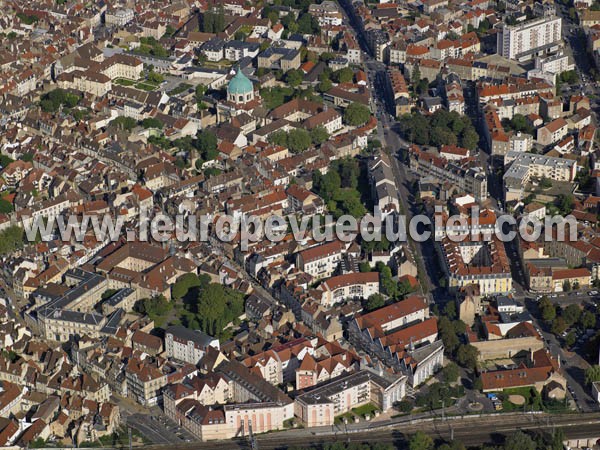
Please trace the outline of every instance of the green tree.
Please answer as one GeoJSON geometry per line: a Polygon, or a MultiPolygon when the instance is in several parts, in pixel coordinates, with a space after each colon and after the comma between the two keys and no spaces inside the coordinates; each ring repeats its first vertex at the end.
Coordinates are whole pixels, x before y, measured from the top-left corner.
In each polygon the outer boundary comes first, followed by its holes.
{"type": "Polygon", "coordinates": [[[147,76],[147,80],[154,83],[159,84],[163,82],[164,81],[164,77],[160,74],[156,72],[152,71],[150,71],[147,76]]]}
{"type": "Polygon", "coordinates": [[[352,81],[354,77],[354,73],[352,69],[348,67],[345,67],[334,72],[332,76],[334,81],[338,83],[348,83],[352,81]]]}
{"type": "Polygon", "coordinates": [[[331,80],[328,78],[324,78],[324,79],[320,81],[317,87],[317,90],[322,93],[329,91],[332,87],[333,86],[331,80]]]}
{"type": "Polygon", "coordinates": [[[265,88],[260,90],[260,94],[266,107],[269,109],[273,109],[283,104],[287,101],[292,99],[294,92],[293,88],[287,87],[273,87],[271,88],[265,88]]]}
{"type": "Polygon", "coordinates": [[[300,153],[311,147],[312,141],[310,133],[304,129],[294,129],[288,132],[287,139],[287,145],[289,150],[294,153],[300,153]]]}
{"type": "Polygon", "coordinates": [[[169,37],[174,35],[176,33],[177,29],[170,24],[169,24],[166,26],[165,35],[169,37]]]}
{"type": "Polygon", "coordinates": [[[316,19],[312,15],[307,13],[303,13],[299,18],[297,22],[297,27],[298,25],[297,31],[301,34],[318,34],[320,31],[320,27],[316,19]]]}
{"type": "Polygon", "coordinates": [[[310,133],[311,139],[313,144],[315,145],[319,145],[325,142],[329,139],[329,134],[326,129],[322,126],[318,126],[311,130],[310,133]]]}
{"type": "Polygon", "coordinates": [[[515,114],[511,120],[511,124],[512,128],[516,131],[525,131],[528,129],[528,125],[527,120],[525,116],[521,114],[515,114]]]}
{"type": "Polygon", "coordinates": [[[46,441],[42,438],[40,437],[36,439],[29,443],[28,447],[31,448],[44,448],[47,446],[46,441]]]}
{"type": "Polygon", "coordinates": [[[194,147],[199,151],[201,156],[204,161],[209,161],[214,159],[217,157],[218,151],[217,153],[218,141],[216,135],[212,131],[204,129],[198,132],[195,139],[194,143],[194,147]]]}
{"type": "Polygon", "coordinates": [[[469,128],[465,129],[461,135],[460,142],[461,146],[470,150],[474,150],[476,148],[479,141],[479,136],[475,129],[474,129],[472,125],[469,128]]]}
{"type": "Polygon", "coordinates": [[[435,146],[450,145],[456,145],[458,142],[456,135],[452,131],[447,128],[439,127],[434,127],[430,132],[430,143],[435,146]]]}
{"type": "Polygon", "coordinates": [[[172,293],[172,297],[177,299],[183,297],[187,294],[189,290],[195,287],[200,287],[202,284],[200,278],[196,274],[192,273],[188,273],[183,275],[177,279],[176,283],[173,284],[171,292],[172,293]]]}
{"type": "Polygon", "coordinates": [[[585,370],[585,384],[589,385],[590,384],[597,381],[600,381],[600,365],[594,365],[585,370]]]}
{"type": "Polygon", "coordinates": [[[422,79],[420,79],[416,86],[416,92],[420,95],[428,94],[427,93],[429,89],[429,80],[426,78],[422,79]]]}
{"type": "Polygon", "coordinates": [[[418,432],[412,436],[409,442],[409,450],[432,450],[435,448],[433,439],[431,437],[420,431],[416,431],[418,432]]]}
{"type": "Polygon", "coordinates": [[[205,95],[207,90],[207,86],[205,85],[200,84],[196,86],[195,91],[195,97],[197,102],[198,102],[202,101],[205,95]]]}
{"type": "Polygon", "coordinates": [[[149,298],[140,300],[134,305],[134,311],[138,312],[138,313],[147,315],[150,319],[154,321],[156,326],[159,327],[163,324],[173,307],[172,303],[166,300],[164,296],[160,295],[149,298]]]}
{"type": "Polygon", "coordinates": [[[429,143],[429,124],[427,118],[426,118],[420,114],[413,113],[404,115],[400,119],[400,130],[406,139],[419,145],[424,145],[429,143]]]}
{"type": "Polygon", "coordinates": [[[550,450],[562,450],[564,449],[564,445],[563,443],[566,439],[562,428],[557,428],[554,432],[552,436],[552,439],[551,446],[550,450]]]}
{"type": "Polygon", "coordinates": [[[206,33],[211,33],[215,32],[215,25],[214,27],[215,18],[214,13],[211,11],[207,11],[203,14],[202,19],[202,31],[206,33]]]}
{"type": "Polygon", "coordinates": [[[359,265],[359,271],[362,273],[366,272],[370,272],[372,269],[368,262],[361,262],[359,265]]]}
{"type": "Polygon", "coordinates": [[[579,306],[575,304],[572,304],[567,306],[564,310],[562,314],[563,318],[569,327],[578,321],[581,315],[581,310],[579,306]]]}
{"type": "Polygon", "coordinates": [[[542,315],[543,320],[547,322],[553,321],[556,316],[556,309],[547,296],[543,296],[540,300],[538,306],[542,315]]]}
{"type": "Polygon", "coordinates": [[[576,339],[576,335],[574,331],[572,331],[568,333],[565,339],[565,344],[568,346],[566,347],[571,347],[575,344],[577,337],[576,339]]]}
{"type": "Polygon", "coordinates": [[[481,34],[485,34],[491,28],[491,24],[489,20],[486,17],[485,19],[481,21],[478,27],[478,32],[481,34]]]}
{"type": "Polygon", "coordinates": [[[405,413],[409,413],[412,411],[413,407],[412,403],[407,400],[403,400],[396,403],[395,406],[400,412],[405,413]]]}
{"type": "Polygon", "coordinates": [[[520,431],[516,432],[507,437],[504,447],[505,450],[536,450],[536,444],[534,440],[530,436],[520,431]]]}
{"type": "Polygon", "coordinates": [[[108,126],[113,126],[119,129],[126,131],[131,131],[137,124],[136,120],[130,117],[120,116],[111,121],[108,126]]]}
{"type": "Polygon", "coordinates": [[[13,207],[11,203],[8,201],[4,199],[0,199],[0,213],[7,214],[11,213],[13,211],[13,207]]]}
{"type": "Polygon", "coordinates": [[[378,293],[377,293],[370,295],[366,302],[365,307],[366,311],[372,311],[382,307],[385,303],[385,299],[384,299],[383,295],[382,295],[378,293]]]}
{"type": "Polygon", "coordinates": [[[288,85],[294,88],[298,86],[302,83],[304,77],[302,71],[297,69],[290,69],[285,75],[285,80],[288,85]]]}
{"type": "Polygon", "coordinates": [[[545,189],[552,187],[552,181],[546,177],[544,175],[541,179],[539,184],[540,188],[545,189]]]}
{"type": "Polygon", "coordinates": [[[280,146],[287,147],[287,138],[288,134],[284,131],[280,130],[273,133],[269,135],[268,139],[269,143],[280,146]]]}
{"type": "Polygon", "coordinates": [[[469,369],[476,369],[479,350],[478,352],[477,348],[469,344],[465,345],[459,345],[456,356],[457,362],[462,366],[469,369]]]}
{"type": "Polygon", "coordinates": [[[571,284],[569,280],[565,280],[563,283],[563,291],[565,292],[569,292],[571,289],[571,284]]]}
{"type": "Polygon", "coordinates": [[[71,93],[59,88],[60,89],[55,89],[41,96],[40,106],[44,112],[57,112],[61,106],[68,108],[73,108],[78,104],[80,100],[79,96],[71,93]]]}
{"type": "Polygon", "coordinates": [[[555,203],[559,210],[561,214],[565,215],[569,214],[573,210],[574,204],[574,197],[570,194],[559,194],[556,199],[555,203]]]}
{"type": "Polygon", "coordinates": [[[141,124],[143,128],[147,129],[149,128],[153,128],[162,129],[164,125],[159,119],[153,118],[145,118],[142,122],[141,124]]]}
{"type": "Polygon", "coordinates": [[[220,33],[224,31],[225,29],[225,24],[224,9],[222,5],[220,5],[217,10],[217,12],[214,18],[214,32],[216,33],[220,33]]]}
{"type": "Polygon", "coordinates": [[[419,83],[421,79],[421,74],[419,66],[417,66],[419,65],[415,66],[411,75],[411,82],[415,88],[416,90],[416,87],[419,83]]]}
{"type": "Polygon", "coordinates": [[[560,80],[565,83],[572,84],[577,83],[578,81],[578,76],[575,70],[569,70],[571,71],[566,71],[561,73],[560,76],[560,80]]]}
{"type": "Polygon", "coordinates": [[[451,362],[442,370],[442,374],[444,378],[444,382],[445,381],[449,383],[453,383],[456,382],[460,375],[459,367],[455,364],[455,363],[451,362]]]}
{"type": "Polygon", "coordinates": [[[448,318],[443,316],[438,319],[438,329],[440,337],[441,338],[447,353],[453,354],[460,344],[460,342],[452,324],[448,318]]]}
{"type": "Polygon", "coordinates": [[[326,203],[333,199],[334,194],[341,188],[341,179],[339,173],[336,171],[329,170],[325,175],[321,175],[320,172],[316,171],[313,174],[313,184],[317,193],[323,198],[326,203]]]}
{"type": "Polygon", "coordinates": [[[344,112],[343,118],[345,123],[351,126],[359,126],[365,124],[369,120],[371,115],[370,111],[368,107],[362,104],[354,102],[348,106],[344,112]]]}
{"type": "Polygon", "coordinates": [[[335,169],[340,175],[342,188],[352,188],[354,189],[358,187],[358,178],[360,174],[360,170],[357,161],[353,159],[347,158],[342,158],[344,159],[339,159],[334,162],[333,165],[335,169]]]}
{"type": "Polygon", "coordinates": [[[201,330],[210,335],[218,337],[224,335],[224,327],[243,313],[244,304],[242,295],[217,283],[210,283],[203,289],[199,293],[196,305],[195,318],[201,330]]]}
{"type": "Polygon", "coordinates": [[[455,320],[457,317],[456,305],[454,301],[452,300],[448,302],[447,302],[444,309],[444,313],[449,320],[455,320]]]}
{"type": "Polygon", "coordinates": [[[588,311],[584,311],[581,315],[579,321],[580,319],[580,324],[582,329],[586,330],[587,329],[591,329],[595,328],[596,324],[596,315],[593,313],[588,311]]]}
{"type": "Polygon", "coordinates": [[[557,335],[561,334],[566,330],[568,326],[566,322],[563,318],[564,317],[556,317],[552,322],[551,332],[557,335]]]}

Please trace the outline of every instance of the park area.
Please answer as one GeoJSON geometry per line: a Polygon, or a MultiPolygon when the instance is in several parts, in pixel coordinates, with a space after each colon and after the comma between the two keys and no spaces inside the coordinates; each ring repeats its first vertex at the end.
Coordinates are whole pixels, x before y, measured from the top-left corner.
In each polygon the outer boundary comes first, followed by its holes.
{"type": "Polygon", "coordinates": [[[160,84],[153,81],[147,80],[133,80],[126,78],[117,78],[114,82],[115,84],[127,87],[133,87],[140,90],[149,91],[153,91],[157,89],[160,84]]]}
{"type": "Polygon", "coordinates": [[[533,411],[556,412],[565,412],[569,410],[566,402],[562,401],[544,398],[534,387],[521,387],[519,388],[506,389],[497,395],[502,401],[503,412],[520,411],[533,411]]]}

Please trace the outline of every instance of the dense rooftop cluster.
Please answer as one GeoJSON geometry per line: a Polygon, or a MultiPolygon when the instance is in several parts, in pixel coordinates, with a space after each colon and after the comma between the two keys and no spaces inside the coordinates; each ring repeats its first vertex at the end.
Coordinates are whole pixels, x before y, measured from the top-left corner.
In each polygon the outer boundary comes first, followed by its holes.
{"type": "Polygon", "coordinates": [[[593,288],[600,285],[600,239],[596,232],[600,201],[596,113],[599,106],[592,65],[600,61],[600,17],[597,3],[576,0],[570,8],[549,1],[439,0],[381,2],[321,1],[168,0],[96,2],[0,0],[0,317],[0,444],[22,447],[123,444],[127,426],[136,429],[135,442],[176,445],[182,440],[255,439],[255,434],[304,427],[362,429],[366,423],[421,407],[424,414],[441,407],[507,410],[517,394],[533,409],[592,408],[575,397],[600,392],[600,367],[595,366],[600,336],[593,288]],[[312,221],[326,216],[363,218],[377,208],[383,231],[404,215],[424,214],[433,224],[429,241],[337,237],[322,243],[313,233],[296,239],[293,225],[280,227],[280,240],[247,241],[241,231],[224,240],[217,229],[222,218],[281,217],[312,221]],[[547,213],[572,214],[575,238],[558,239],[556,228],[545,227],[552,238],[499,240],[499,217],[507,214],[529,232],[528,220],[543,220],[547,213]],[[146,225],[163,214],[204,224],[205,239],[178,239],[187,226],[148,238],[146,225]],[[114,238],[99,235],[94,227],[63,230],[58,224],[72,220],[122,223],[114,238]],[[578,361],[564,355],[567,348],[585,358],[578,361]],[[572,379],[572,373],[586,371],[586,381],[572,379]]]}

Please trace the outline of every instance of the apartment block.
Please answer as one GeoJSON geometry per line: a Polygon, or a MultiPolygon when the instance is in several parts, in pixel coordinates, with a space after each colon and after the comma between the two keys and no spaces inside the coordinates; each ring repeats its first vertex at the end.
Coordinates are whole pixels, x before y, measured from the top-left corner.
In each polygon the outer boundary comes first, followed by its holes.
{"type": "Polygon", "coordinates": [[[537,56],[546,54],[558,50],[562,43],[561,27],[562,19],[558,17],[545,17],[512,26],[505,24],[497,36],[497,40],[498,54],[507,58],[522,61],[527,61],[537,56]]]}
{"type": "Polygon", "coordinates": [[[208,347],[212,347],[218,350],[220,348],[218,339],[212,337],[200,331],[196,331],[190,330],[182,326],[171,326],[166,329],[165,334],[165,348],[167,356],[192,364],[197,364],[200,359],[204,356],[208,349],[208,347]]]}
{"type": "Polygon", "coordinates": [[[329,426],[334,425],[334,418],[364,404],[372,403],[384,412],[390,410],[395,402],[402,400],[406,394],[406,376],[401,376],[394,379],[384,377],[367,370],[363,370],[349,375],[344,375],[318,386],[296,398],[295,403],[295,415],[306,427],[329,426]]]}

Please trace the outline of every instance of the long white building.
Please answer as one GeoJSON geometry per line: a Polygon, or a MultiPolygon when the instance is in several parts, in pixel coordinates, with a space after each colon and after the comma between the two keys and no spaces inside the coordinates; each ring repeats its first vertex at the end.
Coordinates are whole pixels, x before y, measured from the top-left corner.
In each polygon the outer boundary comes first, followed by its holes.
{"type": "Polygon", "coordinates": [[[220,348],[218,339],[210,336],[200,331],[196,331],[190,330],[182,326],[171,326],[166,329],[165,334],[165,348],[168,356],[191,364],[197,364],[207,351],[208,347],[220,348]]]}
{"type": "Polygon", "coordinates": [[[562,18],[554,17],[545,17],[512,26],[508,25],[504,25],[502,31],[497,34],[497,50],[500,55],[510,59],[514,59],[520,61],[526,61],[538,56],[553,52],[559,49],[562,42],[561,27],[562,18]]]}

